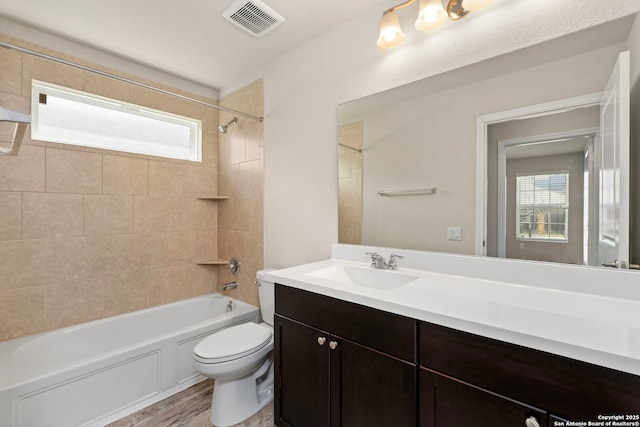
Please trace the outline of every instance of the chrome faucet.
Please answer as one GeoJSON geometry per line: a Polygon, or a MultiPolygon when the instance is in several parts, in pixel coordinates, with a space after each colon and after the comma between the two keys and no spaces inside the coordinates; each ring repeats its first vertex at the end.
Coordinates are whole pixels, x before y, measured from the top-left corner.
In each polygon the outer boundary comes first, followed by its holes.
{"type": "Polygon", "coordinates": [[[228,289],[233,289],[237,288],[238,285],[236,281],[231,281],[233,282],[226,283],[222,285],[222,290],[225,291],[230,290],[228,289]]]}
{"type": "Polygon", "coordinates": [[[385,259],[381,255],[376,252],[368,252],[365,254],[371,257],[371,267],[377,269],[386,269],[387,267],[387,263],[385,259]]]}
{"type": "Polygon", "coordinates": [[[397,270],[398,268],[397,264],[396,259],[403,259],[404,257],[399,255],[391,254],[386,268],[390,270],[397,270]]]}
{"type": "Polygon", "coordinates": [[[367,255],[371,257],[371,268],[379,269],[398,270],[397,259],[402,259],[405,257],[395,254],[391,254],[388,263],[381,255],[376,252],[366,252],[366,256],[367,255]]]}

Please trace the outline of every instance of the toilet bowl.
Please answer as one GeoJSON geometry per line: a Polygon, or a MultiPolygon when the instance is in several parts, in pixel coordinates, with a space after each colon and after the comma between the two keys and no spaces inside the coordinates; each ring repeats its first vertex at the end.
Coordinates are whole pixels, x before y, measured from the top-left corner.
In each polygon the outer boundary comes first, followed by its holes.
{"type": "Polygon", "coordinates": [[[266,271],[258,271],[256,283],[259,287],[260,306],[263,323],[245,323],[226,328],[210,335],[197,344],[194,349],[194,365],[199,373],[215,380],[210,419],[211,423],[217,427],[227,427],[242,422],[273,400],[273,365],[272,352],[274,344],[273,324],[274,290],[273,284],[266,281],[264,276],[266,271]]]}

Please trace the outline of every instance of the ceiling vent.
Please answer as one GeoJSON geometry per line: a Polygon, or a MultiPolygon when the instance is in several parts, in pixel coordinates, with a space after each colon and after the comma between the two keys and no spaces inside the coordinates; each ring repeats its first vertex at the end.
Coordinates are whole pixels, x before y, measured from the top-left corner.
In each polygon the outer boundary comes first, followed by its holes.
{"type": "Polygon", "coordinates": [[[228,20],[256,37],[261,37],[273,30],[286,20],[271,8],[259,0],[238,0],[223,12],[223,16],[228,20]]]}

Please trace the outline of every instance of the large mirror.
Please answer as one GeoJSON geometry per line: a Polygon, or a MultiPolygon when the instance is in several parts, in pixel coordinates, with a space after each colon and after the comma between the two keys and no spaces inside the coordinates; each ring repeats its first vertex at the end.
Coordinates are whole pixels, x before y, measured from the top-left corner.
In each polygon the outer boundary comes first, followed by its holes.
{"type": "MultiPolygon", "coordinates": [[[[340,105],[338,109],[339,125],[339,242],[346,243],[594,265],[620,258],[628,264],[638,264],[634,233],[629,226],[638,210],[633,208],[634,172],[639,163],[633,136],[621,160],[615,150],[602,151],[601,136],[619,132],[609,125],[617,119],[619,99],[602,99],[622,52],[629,51],[630,58],[640,57],[640,41],[634,30],[636,16],[630,16],[516,52],[340,105]],[[630,159],[630,187],[611,187],[619,181],[618,159],[623,163],[630,159]],[[621,244],[626,257],[600,248],[603,238],[610,238],[613,245],[621,244]],[[631,197],[619,205],[620,191],[631,197]]],[[[632,89],[640,71],[631,60],[631,87],[624,88],[632,108],[640,102],[640,94],[632,89]]]]}

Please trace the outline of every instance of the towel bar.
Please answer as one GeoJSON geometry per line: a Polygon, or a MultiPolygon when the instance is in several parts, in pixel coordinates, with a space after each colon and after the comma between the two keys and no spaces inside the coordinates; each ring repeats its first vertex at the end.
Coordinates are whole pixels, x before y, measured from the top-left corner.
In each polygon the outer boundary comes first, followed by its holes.
{"type": "Polygon", "coordinates": [[[408,190],[381,190],[376,193],[380,196],[399,196],[422,195],[430,195],[435,194],[437,190],[434,186],[433,188],[422,189],[408,190]]]}

